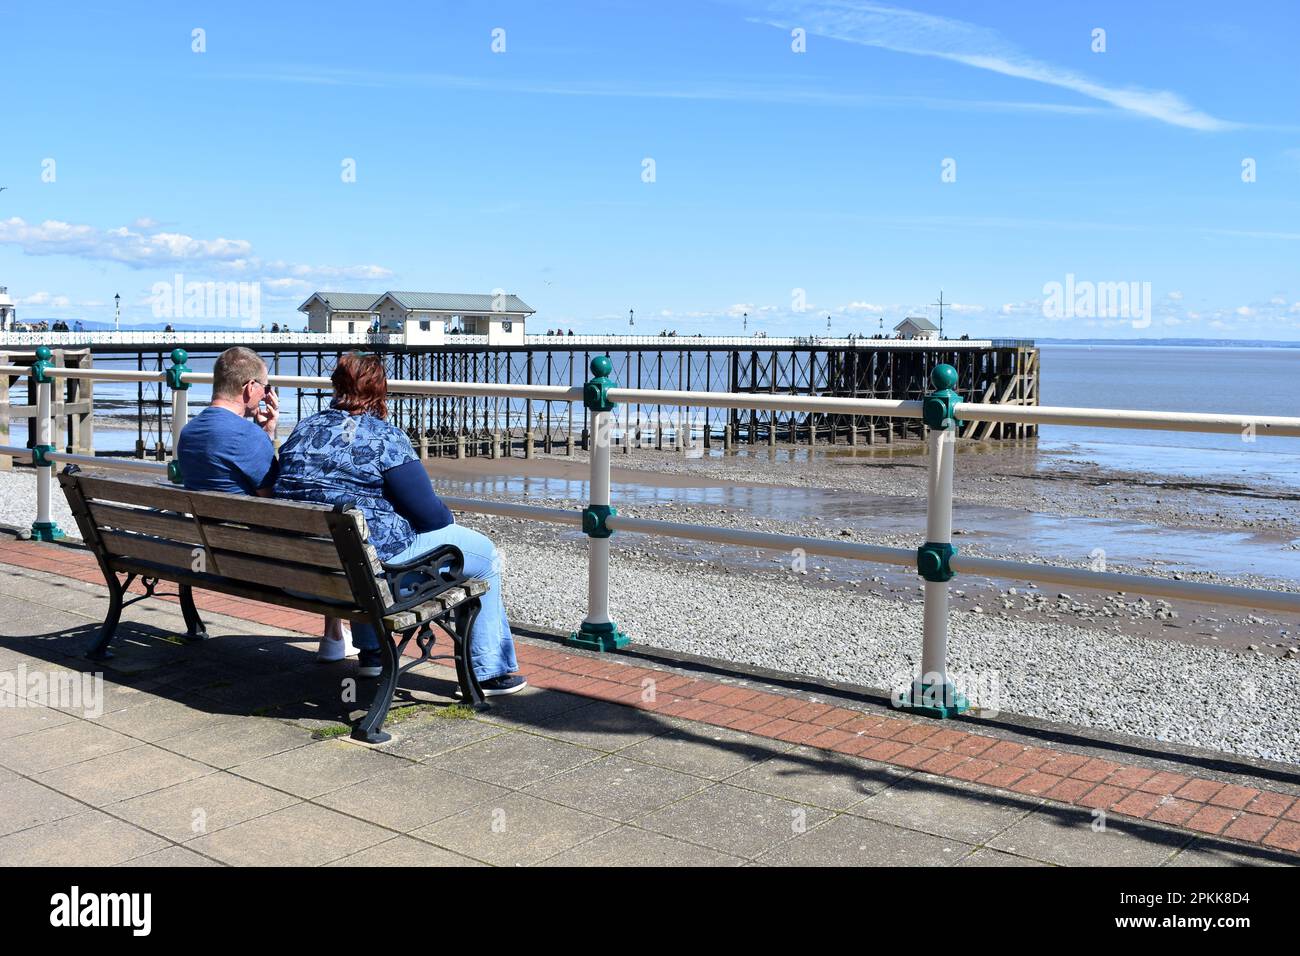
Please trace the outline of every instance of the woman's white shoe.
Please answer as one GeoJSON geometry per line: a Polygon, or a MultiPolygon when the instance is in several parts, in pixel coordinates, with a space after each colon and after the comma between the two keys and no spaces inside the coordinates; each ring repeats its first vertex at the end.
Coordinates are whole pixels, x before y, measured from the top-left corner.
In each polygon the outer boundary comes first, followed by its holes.
{"type": "Polygon", "coordinates": [[[326,633],[322,636],[316,659],[321,662],[333,662],[356,656],[358,652],[352,641],[351,629],[349,625],[332,618],[327,624],[326,633]]]}

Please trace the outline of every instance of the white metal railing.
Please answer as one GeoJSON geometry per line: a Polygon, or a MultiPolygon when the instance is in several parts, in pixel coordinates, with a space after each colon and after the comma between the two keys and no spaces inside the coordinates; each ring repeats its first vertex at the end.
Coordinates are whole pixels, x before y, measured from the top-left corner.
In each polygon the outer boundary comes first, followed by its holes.
{"type": "MultiPolygon", "coordinates": [[[[323,346],[403,345],[408,341],[405,333],[337,332],[324,333],[301,331],[288,332],[179,330],[171,331],[0,332],[0,347],[36,348],[42,346],[69,347],[115,345],[155,348],[165,352],[176,346],[292,345],[309,350],[323,346]]],[[[893,349],[908,351],[932,349],[959,350],[1007,347],[1010,343],[985,339],[930,340],[878,339],[862,336],[791,336],[771,337],[758,335],[724,336],[598,335],[552,335],[531,333],[524,336],[522,344],[540,347],[575,346],[615,349],[681,346],[708,346],[763,349],[807,347],[893,349]]],[[[509,341],[492,343],[486,334],[448,334],[437,345],[446,346],[520,345],[509,341]]],[[[1021,346],[1031,346],[1032,341],[1017,342],[1021,346]]],[[[416,333],[411,344],[421,344],[416,333]]]]}
{"type": "MultiPolygon", "coordinates": [[[[611,649],[627,641],[610,616],[608,575],[611,533],[630,532],[788,552],[792,551],[916,568],[925,580],[921,676],[912,688],[911,705],[922,712],[945,716],[962,709],[947,674],[948,580],[955,573],[1104,589],[1300,614],[1300,593],[1215,584],[960,555],[951,546],[955,436],[959,420],[1014,422],[1300,437],[1300,418],[968,403],[949,391],[956,375],[945,365],[934,371],[936,392],[924,402],[618,388],[608,377],[609,360],[601,356],[592,362],[596,376],[585,388],[391,380],[388,391],[399,394],[496,397],[584,403],[591,414],[589,505],[580,511],[448,496],[444,500],[454,509],[582,527],[588,536],[588,609],[573,641],[581,646],[611,649]],[[613,408],[618,402],[644,405],[699,406],[927,419],[927,529],[924,545],[918,550],[621,516],[612,507],[610,480],[613,408]],[[943,418],[927,405],[938,400],[943,418]]],[[[37,465],[38,495],[34,536],[50,539],[58,533],[49,517],[53,465],[70,464],[178,477],[177,464],[63,454],[49,448],[52,386],[59,377],[153,382],[168,381],[164,373],[56,368],[40,364],[36,366],[0,366],[0,374],[37,378],[36,450],[0,445],[0,452],[37,465]]],[[[188,416],[187,388],[173,388],[172,454],[188,416]]],[[[284,388],[330,389],[328,377],[270,376],[271,384],[284,388]]],[[[183,372],[179,380],[186,384],[212,381],[212,374],[183,372]]]]}

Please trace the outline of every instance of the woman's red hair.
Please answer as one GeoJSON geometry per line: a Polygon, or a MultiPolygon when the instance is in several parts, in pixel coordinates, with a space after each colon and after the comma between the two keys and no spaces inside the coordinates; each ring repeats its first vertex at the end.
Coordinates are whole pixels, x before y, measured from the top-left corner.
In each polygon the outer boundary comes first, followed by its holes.
{"type": "Polygon", "coordinates": [[[387,419],[387,380],[383,360],[379,355],[350,352],[340,358],[330,380],[336,394],[331,406],[349,413],[366,413],[381,419],[387,419]]]}

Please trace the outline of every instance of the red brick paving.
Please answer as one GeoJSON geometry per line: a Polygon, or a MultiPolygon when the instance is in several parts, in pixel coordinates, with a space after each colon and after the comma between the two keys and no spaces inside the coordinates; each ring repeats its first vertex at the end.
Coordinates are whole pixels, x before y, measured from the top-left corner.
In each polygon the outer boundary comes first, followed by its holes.
{"type": "MultiPolygon", "coordinates": [[[[960,722],[945,724],[906,715],[886,716],[711,680],[689,677],[625,661],[619,655],[597,658],[522,642],[516,646],[521,667],[534,685],[846,754],[1070,804],[1300,854],[1300,802],[1292,795],[1141,767],[966,732],[960,722]]],[[[85,550],[15,540],[0,535],[0,562],[102,585],[98,564],[85,550]]],[[[198,608],[309,635],[320,634],[320,616],[198,590],[194,601],[198,608]]],[[[138,582],[131,590],[144,593],[138,582]]]]}

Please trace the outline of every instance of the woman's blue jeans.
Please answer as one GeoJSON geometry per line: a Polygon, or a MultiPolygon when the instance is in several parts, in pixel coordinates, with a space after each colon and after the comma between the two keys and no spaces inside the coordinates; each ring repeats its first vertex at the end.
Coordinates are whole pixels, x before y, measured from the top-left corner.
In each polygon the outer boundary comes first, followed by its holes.
{"type": "MultiPolygon", "coordinates": [[[[505,675],[518,669],[514,645],[504,607],[501,590],[500,559],[495,547],[484,534],[459,525],[453,524],[441,529],[418,534],[406,549],[389,559],[387,563],[397,564],[410,562],[444,544],[450,544],[460,549],[464,557],[464,572],[467,577],[485,580],[490,588],[481,598],[481,609],[475,620],[470,636],[475,675],[481,682],[505,675]]],[[[352,626],[353,642],[358,649],[375,649],[379,648],[378,635],[370,624],[355,620],[352,626]]]]}

